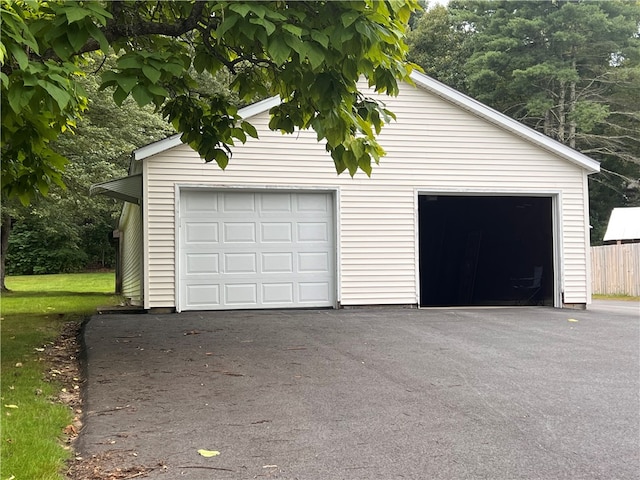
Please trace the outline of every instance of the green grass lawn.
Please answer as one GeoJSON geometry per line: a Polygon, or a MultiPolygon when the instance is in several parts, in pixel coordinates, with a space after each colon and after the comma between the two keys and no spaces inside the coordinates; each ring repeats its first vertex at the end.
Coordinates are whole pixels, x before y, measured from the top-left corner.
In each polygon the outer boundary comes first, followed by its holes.
{"type": "Polygon", "coordinates": [[[6,284],[11,292],[2,294],[0,329],[1,363],[1,448],[0,479],[58,480],[63,478],[62,472],[65,462],[71,454],[61,442],[63,428],[71,422],[74,413],[66,406],[54,401],[62,386],[44,380],[44,374],[47,368],[46,362],[38,350],[58,336],[63,326],[70,321],[81,322],[94,312],[98,305],[115,305],[120,299],[114,295],[114,273],[92,273],[88,274],[73,274],[7,277],[6,284]]]}

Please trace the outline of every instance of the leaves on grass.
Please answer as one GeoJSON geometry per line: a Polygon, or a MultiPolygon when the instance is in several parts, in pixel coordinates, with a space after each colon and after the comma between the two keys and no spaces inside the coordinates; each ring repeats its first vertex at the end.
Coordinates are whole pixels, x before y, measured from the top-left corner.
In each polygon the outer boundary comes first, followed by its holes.
{"type": "Polygon", "coordinates": [[[76,427],[72,424],[68,424],[63,430],[63,433],[70,436],[76,436],[78,435],[78,431],[76,427]]]}

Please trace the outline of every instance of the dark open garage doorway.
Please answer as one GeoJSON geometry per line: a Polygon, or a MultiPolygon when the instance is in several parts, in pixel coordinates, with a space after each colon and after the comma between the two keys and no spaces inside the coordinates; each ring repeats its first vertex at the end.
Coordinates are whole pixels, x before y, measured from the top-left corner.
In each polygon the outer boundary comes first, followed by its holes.
{"type": "Polygon", "coordinates": [[[537,305],[554,306],[553,237],[552,197],[527,196],[479,196],[419,195],[419,206],[420,302],[420,306],[537,305]]]}

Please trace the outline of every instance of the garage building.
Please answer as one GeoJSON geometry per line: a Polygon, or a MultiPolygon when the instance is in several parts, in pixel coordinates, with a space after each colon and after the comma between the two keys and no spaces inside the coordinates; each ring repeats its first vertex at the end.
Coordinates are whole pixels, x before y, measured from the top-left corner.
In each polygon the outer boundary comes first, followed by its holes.
{"type": "Polygon", "coordinates": [[[95,185],[92,190],[126,200],[119,226],[122,291],[131,302],[147,309],[203,310],[271,308],[344,307],[371,305],[421,306],[534,305],[585,307],[590,301],[588,198],[587,175],[599,171],[599,163],[424,75],[412,73],[416,85],[401,84],[399,96],[380,98],[398,119],[385,127],[378,138],[387,154],[369,177],[360,172],[353,178],[336,174],[332,160],[312,130],[286,135],[268,129],[269,109],[280,101],[274,97],[242,109],[240,113],[256,127],[260,137],[233,148],[233,158],[225,171],[205,162],[176,135],[133,152],[130,177],[95,185]]]}

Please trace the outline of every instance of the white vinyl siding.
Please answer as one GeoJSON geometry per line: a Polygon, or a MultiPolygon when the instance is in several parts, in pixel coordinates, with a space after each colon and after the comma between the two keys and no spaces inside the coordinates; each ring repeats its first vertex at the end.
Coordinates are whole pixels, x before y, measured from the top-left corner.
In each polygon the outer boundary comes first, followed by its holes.
{"type": "Polygon", "coordinates": [[[141,210],[138,205],[130,203],[125,203],[119,226],[121,232],[120,245],[120,257],[122,277],[122,294],[132,305],[142,305],[142,266],[143,252],[141,210]]]}
{"type": "Polygon", "coordinates": [[[561,200],[562,257],[559,263],[564,284],[565,301],[569,303],[587,303],[587,271],[585,170],[430,93],[403,84],[398,98],[381,98],[398,119],[384,128],[379,140],[387,153],[370,178],[360,172],[352,179],[345,173],[337,177],[331,159],[312,131],[303,131],[287,136],[269,130],[267,112],[249,119],[260,133],[260,140],[248,139],[247,143],[233,147],[233,157],[225,172],[213,164],[206,164],[187,146],[182,145],[145,159],[147,185],[145,211],[148,233],[148,307],[175,306],[175,185],[207,185],[221,187],[255,187],[337,188],[338,218],[339,283],[338,301],[343,305],[382,304],[416,304],[418,300],[415,195],[420,192],[544,194],[557,193],[561,200]]]}

